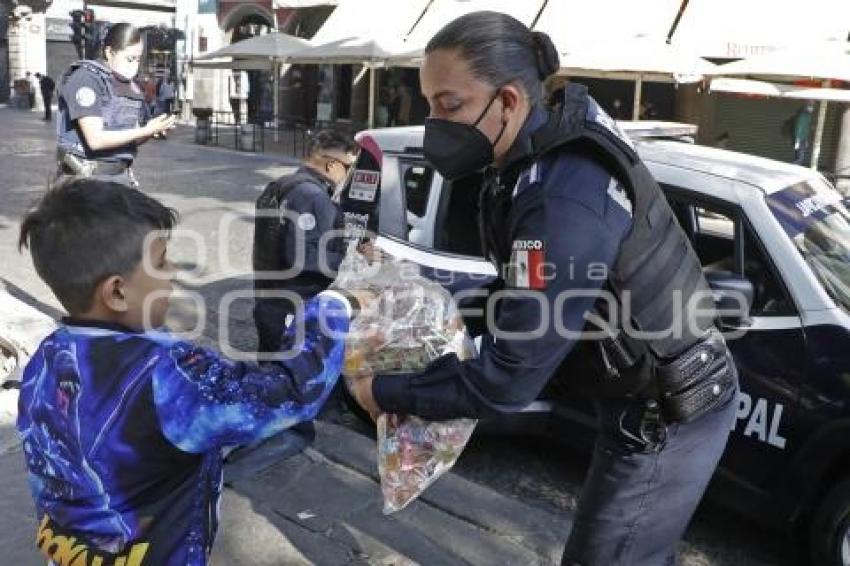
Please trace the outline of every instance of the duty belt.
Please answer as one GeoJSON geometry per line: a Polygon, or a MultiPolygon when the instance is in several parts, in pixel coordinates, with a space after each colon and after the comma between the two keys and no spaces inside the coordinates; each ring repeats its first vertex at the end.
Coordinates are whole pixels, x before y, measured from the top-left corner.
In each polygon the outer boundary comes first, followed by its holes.
{"type": "Polygon", "coordinates": [[[63,162],[60,170],[62,174],[78,176],[109,175],[118,175],[126,173],[130,167],[126,162],[120,161],[110,161],[80,160],[84,168],[78,169],[63,162]]]}
{"type": "Polygon", "coordinates": [[[124,161],[89,160],[60,149],[57,153],[60,174],[82,177],[88,177],[94,175],[118,175],[123,174],[130,169],[130,164],[124,161]]]}
{"type": "Polygon", "coordinates": [[[605,372],[597,392],[606,397],[642,399],[653,405],[650,409],[666,422],[689,422],[697,419],[727,399],[729,391],[737,385],[737,374],[734,362],[723,338],[718,330],[712,328],[705,336],[683,352],[670,359],[659,359],[638,340],[630,338],[623,332],[612,332],[598,343],[605,372]]]}

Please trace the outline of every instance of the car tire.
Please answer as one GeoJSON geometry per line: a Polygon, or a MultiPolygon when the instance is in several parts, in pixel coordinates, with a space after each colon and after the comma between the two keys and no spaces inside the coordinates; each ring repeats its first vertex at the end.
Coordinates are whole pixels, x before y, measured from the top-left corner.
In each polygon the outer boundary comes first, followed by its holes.
{"type": "Polygon", "coordinates": [[[828,492],[822,499],[812,518],[809,531],[809,541],[811,561],[812,566],[850,566],[850,478],[840,483],[828,492]]]}

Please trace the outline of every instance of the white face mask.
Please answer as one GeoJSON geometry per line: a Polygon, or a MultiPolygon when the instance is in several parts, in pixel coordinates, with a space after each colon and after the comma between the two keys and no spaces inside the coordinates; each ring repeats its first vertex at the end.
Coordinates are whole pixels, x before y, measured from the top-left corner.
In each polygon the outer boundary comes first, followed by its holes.
{"type": "Polygon", "coordinates": [[[139,68],[139,62],[136,61],[132,62],[128,62],[124,61],[116,61],[112,67],[114,72],[127,80],[131,80],[138,74],[139,68]]]}
{"type": "Polygon", "coordinates": [[[131,55],[125,50],[121,51],[112,51],[109,64],[112,70],[118,75],[128,80],[132,79],[138,74],[140,63],[138,56],[131,55]]]}

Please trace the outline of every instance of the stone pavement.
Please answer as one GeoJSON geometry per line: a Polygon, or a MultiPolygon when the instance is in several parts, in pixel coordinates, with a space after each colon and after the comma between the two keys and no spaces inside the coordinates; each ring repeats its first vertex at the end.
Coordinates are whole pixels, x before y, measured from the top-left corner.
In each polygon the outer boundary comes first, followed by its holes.
{"type": "MultiPolygon", "coordinates": [[[[568,518],[544,511],[450,473],[433,485],[420,500],[391,517],[382,514],[374,440],[330,422],[319,422],[314,445],[293,456],[292,438],[276,438],[227,466],[221,527],[212,562],[219,565],[362,564],[547,564],[556,562],[568,532],[568,518]]],[[[260,187],[295,164],[284,156],[259,156],[191,145],[191,132],[182,131],[166,142],[144,145],[138,165],[145,189],[181,211],[184,224],[211,243],[206,263],[178,236],[170,246],[177,262],[211,277],[202,283],[187,281],[182,287],[199,291],[211,306],[202,315],[208,322],[202,341],[207,345],[220,347],[219,299],[228,291],[250,288],[250,281],[237,276],[216,278],[222,256],[243,271],[250,260],[250,223],[237,223],[229,238],[222,239],[218,220],[223,213],[249,211],[260,187]]],[[[25,113],[0,108],[0,129],[16,135],[0,140],[0,292],[0,333],[27,354],[52,327],[51,318],[61,314],[58,303],[35,274],[28,257],[19,255],[14,244],[19,219],[28,204],[44,190],[43,180],[52,165],[52,128],[25,113]]],[[[4,551],[1,564],[44,565],[34,550],[35,521],[19,448],[14,446],[13,413],[0,423],[0,439],[11,439],[11,450],[0,455],[0,546],[4,551]]],[[[234,306],[226,324],[233,347],[250,350],[255,340],[247,302],[234,306]]],[[[168,322],[176,326],[195,315],[177,304],[168,322]]]]}

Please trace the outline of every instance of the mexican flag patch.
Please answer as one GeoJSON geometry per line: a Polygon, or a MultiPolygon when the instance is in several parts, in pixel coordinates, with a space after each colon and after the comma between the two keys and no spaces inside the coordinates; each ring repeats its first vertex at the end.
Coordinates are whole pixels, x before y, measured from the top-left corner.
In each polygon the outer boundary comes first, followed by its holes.
{"type": "Polygon", "coordinates": [[[516,288],[525,289],[541,290],[546,288],[545,267],[545,243],[541,240],[528,239],[530,240],[515,240],[512,245],[512,251],[508,274],[506,280],[509,285],[516,288]]]}

